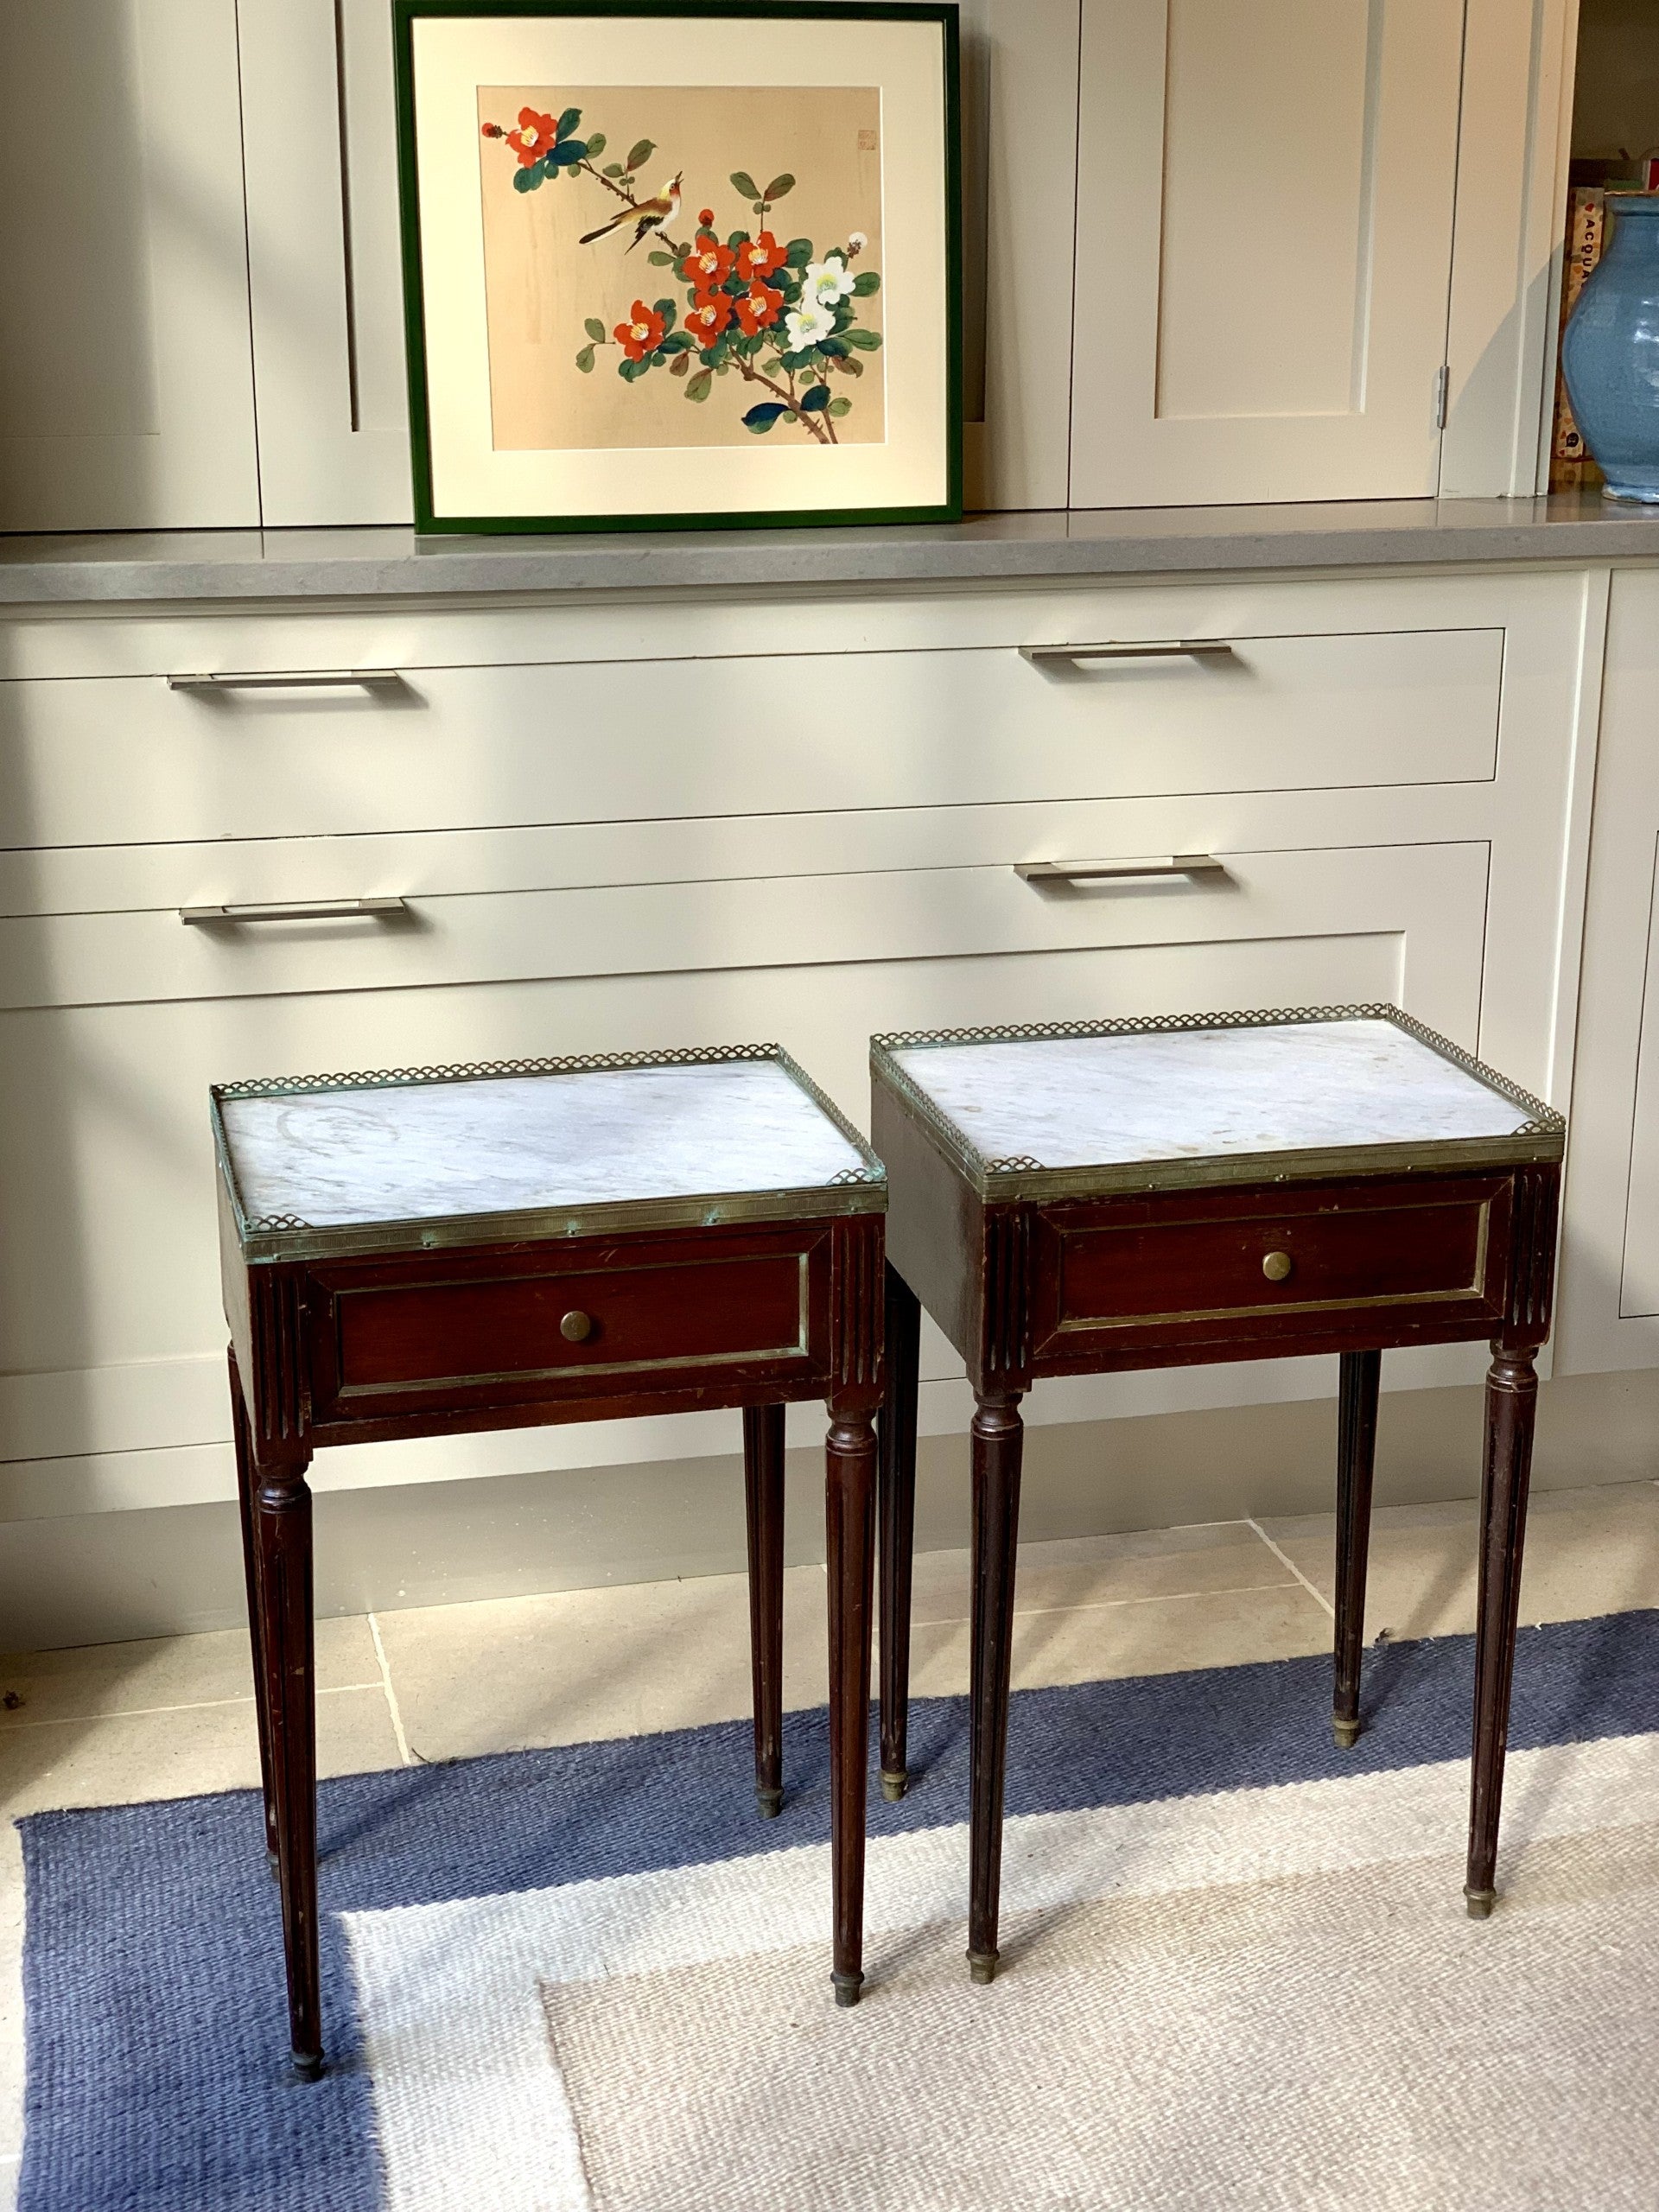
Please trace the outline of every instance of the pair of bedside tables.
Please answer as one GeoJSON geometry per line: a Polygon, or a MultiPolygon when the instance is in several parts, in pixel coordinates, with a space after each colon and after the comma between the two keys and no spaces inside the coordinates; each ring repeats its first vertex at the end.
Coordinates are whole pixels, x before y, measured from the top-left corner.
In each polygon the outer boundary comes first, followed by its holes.
{"type": "Polygon", "coordinates": [[[1548,1108],[1390,1007],[1368,1007],[885,1037],[872,1043],[874,1150],[781,1050],[760,1046],[236,1084],[214,1089],[223,1274],[269,1853],[280,1885],[295,2066],[321,2072],[309,1459],[333,1445],[714,1407],[743,1409],[758,1800],[764,1814],[780,1807],[783,1406],[826,1401],[833,1980],[837,2003],[859,1998],[880,1417],[880,1777],[887,1796],[904,1794],[919,1317],[925,1305],[963,1357],[974,1395],[970,1969],[994,1976],[1024,1394],[1046,1376],[1327,1351],[1341,1356],[1335,1730],[1355,1740],[1379,1356],[1388,1346],[1491,1338],[1467,1896],[1471,1912],[1491,1911],[1539,1347],[1548,1332],[1563,1122],[1548,1108]]]}

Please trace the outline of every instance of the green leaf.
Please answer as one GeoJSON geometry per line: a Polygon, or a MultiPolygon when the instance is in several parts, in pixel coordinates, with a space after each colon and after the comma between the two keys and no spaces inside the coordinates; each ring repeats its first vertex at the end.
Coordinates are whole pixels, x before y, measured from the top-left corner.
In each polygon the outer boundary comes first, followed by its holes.
{"type": "Polygon", "coordinates": [[[799,408],[801,412],[807,413],[823,410],[830,404],[830,396],[827,385],[817,383],[800,395],[799,408]]]}
{"type": "Polygon", "coordinates": [[[855,357],[849,356],[840,360],[837,365],[843,373],[855,378],[863,375],[863,365],[855,357]]]}
{"type": "MultiPolygon", "coordinates": [[[[580,350],[575,357],[575,365],[582,373],[589,373],[594,370],[595,359],[594,345],[590,345],[580,350]]],[[[588,327],[591,330],[594,326],[590,322],[588,327]]]]}
{"type": "Polygon", "coordinates": [[[563,141],[575,130],[581,121],[582,109],[573,106],[563,111],[558,118],[556,127],[556,140],[563,141]]]}
{"type": "Polygon", "coordinates": [[[602,173],[605,177],[613,179],[620,178],[626,173],[620,162],[613,162],[604,166],[602,173]]]}
{"type": "Polygon", "coordinates": [[[538,188],[543,181],[546,173],[542,162],[538,162],[525,167],[519,168],[514,175],[513,183],[515,189],[523,194],[538,188]]]}
{"type": "Polygon", "coordinates": [[[601,131],[589,134],[587,143],[588,154],[590,158],[595,158],[603,152],[607,143],[606,135],[601,131]]]}
{"type": "Polygon", "coordinates": [[[845,343],[863,351],[877,350],[882,343],[880,334],[857,327],[847,329],[842,335],[845,343]]]}
{"type": "Polygon", "coordinates": [[[671,253],[658,250],[653,250],[648,253],[648,260],[651,264],[658,266],[669,266],[672,264],[674,257],[671,253]]]}
{"type": "Polygon", "coordinates": [[[721,376],[724,376],[731,372],[732,365],[728,359],[722,359],[715,365],[715,373],[721,376]]]}
{"type": "Polygon", "coordinates": [[[665,331],[672,331],[677,320],[677,308],[672,299],[664,297],[653,302],[656,312],[662,316],[665,331]]]}
{"type": "Polygon", "coordinates": [[[587,156],[588,149],[584,142],[572,139],[559,142],[545,158],[550,172],[560,168],[575,169],[587,156]]]}
{"type": "Polygon", "coordinates": [[[813,257],[812,241],[805,238],[798,238],[789,241],[786,250],[786,264],[792,269],[804,269],[813,257]]]}
{"type": "Polygon", "coordinates": [[[638,360],[625,357],[619,365],[619,374],[625,381],[633,382],[646,373],[652,365],[652,357],[648,355],[638,360]]]}
{"type": "Polygon", "coordinates": [[[867,270],[858,273],[854,280],[853,291],[855,296],[863,297],[874,295],[880,289],[880,279],[879,273],[873,270],[867,270]]]}
{"type": "Polygon", "coordinates": [[[787,411],[782,404],[774,402],[762,402],[749,409],[741,418],[744,426],[757,435],[770,431],[779,418],[787,411]]]}
{"type": "Polygon", "coordinates": [[[836,397],[830,401],[828,410],[830,416],[836,419],[842,418],[851,411],[851,401],[845,397],[836,397]]]}
{"type": "Polygon", "coordinates": [[[585,319],[584,327],[587,334],[597,343],[602,343],[606,336],[605,326],[598,318],[590,316],[585,319]]]}
{"type": "Polygon", "coordinates": [[[705,367],[691,377],[686,385],[685,396],[687,399],[695,402],[702,402],[707,400],[712,384],[712,372],[705,367]]]}
{"type": "Polygon", "coordinates": [[[747,231],[740,229],[729,233],[726,241],[728,247],[734,251],[741,245],[747,242],[750,235],[747,231]]]}
{"type": "Polygon", "coordinates": [[[818,352],[831,359],[844,358],[846,352],[846,346],[842,338],[838,336],[830,336],[817,341],[818,352]]]}
{"type": "Polygon", "coordinates": [[[690,331],[681,329],[667,334],[661,342],[658,350],[668,355],[688,353],[697,349],[697,340],[690,331]]]}
{"type": "Polygon", "coordinates": [[[775,177],[768,185],[762,197],[769,202],[774,201],[784,196],[793,188],[796,180],[792,175],[786,173],[775,177]]]}
{"type": "Polygon", "coordinates": [[[677,351],[670,363],[670,374],[676,378],[684,378],[690,372],[691,355],[688,351],[677,351]]]}
{"type": "Polygon", "coordinates": [[[758,200],[752,204],[752,213],[757,216],[763,216],[766,212],[766,204],[762,201],[758,200]]]}
{"type": "Polygon", "coordinates": [[[746,200],[757,200],[761,197],[760,188],[746,172],[732,172],[728,180],[734,189],[746,200]]]}
{"type": "Polygon", "coordinates": [[[634,145],[628,155],[626,166],[628,172],[634,172],[645,161],[655,149],[655,143],[648,139],[642,139],[634,145]]]}

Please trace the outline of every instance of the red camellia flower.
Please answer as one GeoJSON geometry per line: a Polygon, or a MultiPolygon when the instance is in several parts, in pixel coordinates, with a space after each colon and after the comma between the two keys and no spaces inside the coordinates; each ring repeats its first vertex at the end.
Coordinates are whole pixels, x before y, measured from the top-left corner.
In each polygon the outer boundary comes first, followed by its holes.
{"type": "Polygon", "coordinates": [[[664,335],[665,325],[663,315],[637,299],[633,304],[631,320],[615,326],[613,334],[631,360],[639,360],[655,350],[664,335]]]}
{"type": "Polygon", "coordinates": [[[685,316],[684,326],[704,346],[711,344],[731,320],[734,304],[728,296],[722,292],[699,297],[685,316]]]}
{"type": "Polygon", "coordinates": [[[512,147],[521,167],[527,167],[545,155],[556,143],[556,128],[554,118],[524,106],[520,111],[518,130],[505,133],[507,143],[512,147]]]}
{"type": "Polygon", "coordinates": [[[700,226],[705,230],[710,228],[714,221],[714,211],[710,208],[705,208],[700,211],[698,219],[700,226]]]}
{"type": "Polygon", "coordinates": [[[783,294],[757,281],[753,283],[747,292],[738,296],[735,302],[737,318],[745,335],[752,336],[775,322],[783,305],[783,294]]]}
{"type": "Polygon", "coordinates": [[[700,232],[692,246],[680,264],[679,274],[702,294],[711,293],[722,284],[733,268],[733,251],[721,243],[713,233],[706,230],[700,232]]]}
{"type": "Polygon", "coordinates": [[[774,236],[768,231],[763,231],[755,238],[743,240],[736,250],[736,263],[739,275],[747,281],[763,280],[785,264],[787,257],[786,250],[779,246],[774,236]]]}

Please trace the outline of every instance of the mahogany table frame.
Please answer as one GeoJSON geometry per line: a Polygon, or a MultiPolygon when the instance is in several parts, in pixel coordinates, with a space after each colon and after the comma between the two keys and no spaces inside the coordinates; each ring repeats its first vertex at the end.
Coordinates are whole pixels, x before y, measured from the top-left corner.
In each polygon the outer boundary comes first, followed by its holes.
{"type": "Polygon", "coordinates": [[[312,1514],[307,1469],[319,1447],[734,1406],[743,1410],[758,1800],[764,1814],[780,1808],[785,1404],[823,1397],[830,1414],[826,1450],[834,1986],[838,2005],[856,2003],[861,1987],[868,1723],[870,1685],[877,1409],[882,1398],[885,1178],[879,1160],[822,1092],[776,1046],[548,1060],[214,1086],[211,1110],[218,1149],[221,1265],[268,1850],[280,1888],[293,2063],[305,2079],[322,2072],[318,1931],[312,1514]],[[559,1213],[316,1229],[288,1217],[250,1221],[240,1203],[220,1103],[255,1095],[741,1059],[778,1059],[841,1129],[864,1163],[829,1186],[599,1205],[559,1213]],[[605,1313],[581,1341],[563,1336],[560,1308],[624,1280],[633,1306],[628,1361],[604,1373],[605,1313]],[[493,1350],[493,1364],[454,1357],[483,1338],[493,1350]]]}
{"type": "Polygon", "coordinates": [[[1549,1335],[1565,1122],[1554,1110],[1391,1007],[1376,1006],[904,1034],[872,1039],[873,1141],[889,1169],[887,1344],[890,1390],[880,1431],[881,1777],[889,1798],[905,1791],[919,1308],[925,1305],[964,1359],[974,1395],[969,1968],[976,1981],[995,1978],[1024,1395],[1046,1376],[1334,1351],[1340,1356],[1333,1731],[1339,1747],[1356,1741],[1380,1355],[1384,1348],[1489,1338],[1466,1906],[1472,1917],[1491,1913],[1536,1391],[1535,1353],[1549,1335]],[[906,1047],[1355,1019],[1388,1020],[1500,1091],[1529,1116],[1512,1136],[1091,1169],[1045,1170],[1032,1160],[985,1160],[893,1058],[906,1047]],[[1269,1249],[1293,1264],[1282,1279],[1262,1268],[1269,1249]],[[1198,1283],[1225,1288],[1195,1300],[1198,1283]]]}

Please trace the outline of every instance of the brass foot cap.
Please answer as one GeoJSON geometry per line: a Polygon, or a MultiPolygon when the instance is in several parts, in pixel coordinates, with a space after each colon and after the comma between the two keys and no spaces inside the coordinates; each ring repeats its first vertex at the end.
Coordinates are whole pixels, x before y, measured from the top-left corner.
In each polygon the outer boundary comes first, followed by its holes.
{"type": "Polygon", "coordinates": [[[757,1787],[756,1795],[759,1809],[763,1817],[771,1818],[778,1816],[781,1811],[785,1795],[781,1788],[774,1789],[757,1787]]]}
{"type": "Polygon", "coordinates": [[[863,1977],[861,1973],[849,1974],[836,1973],[832,1974],[836,2006],[842,2008],[855,2006],[859,2002],[863,1977]]]}
{"type": "Polygon", "coordinates": [[[891,1770],[883,1768],[880,1777],[881,1792],[885,1801],[895,1802],[902,1799],[906,1793],[908,1783],[907,1771],[904,1770],[891,1770]]]}
{"type": "Polygon", "coordinates": [[[971,1980],[977,1985],[988,1985],[995,1980],[999,1955],[995,1953],[978,1954],[970,1951],[968,1955],[971,1980]]]}
{"type": "Polygon", "coordinates": [[[1333,1738],[1337,1747],[1340,1749],[1351,1748],[1357,1741],[1361,1732],[1361,1724],[1357,1719],[1349,1719],[1335,1715],[1332,1723],[1333,1738]]]}
{"type": "Polygon", "coordinates": [[[324,2070],[324,2062],[321,2053],[303,2054],[296,2050],[291,2053],[294,2071],[302,2081],[314,2082],[321,2077],[324,2070]]]}
{"type": "Polygon", "coordinates": [[[1484,1919],[1491,1917],[1496,1900],[1496,1891],[1476,1891],[1465,1888],[1466,1912],[1471,1918],[1484,1919]]]}

